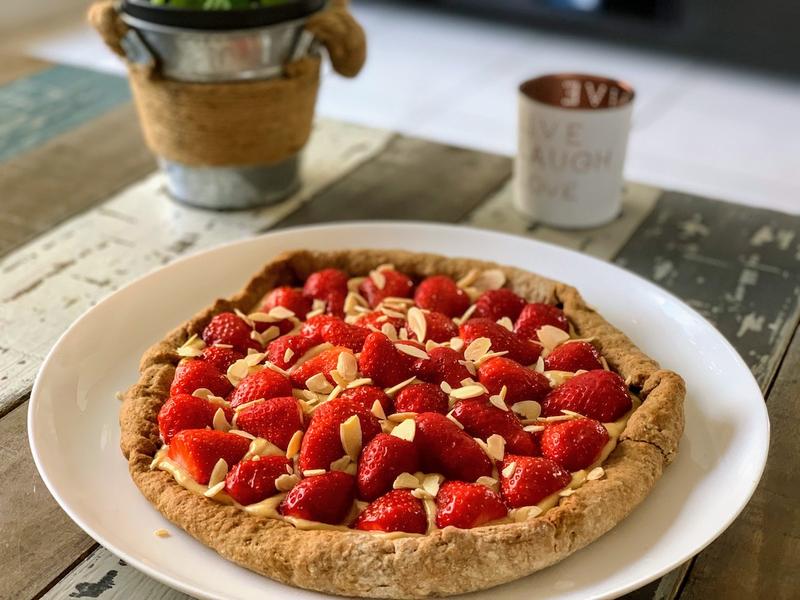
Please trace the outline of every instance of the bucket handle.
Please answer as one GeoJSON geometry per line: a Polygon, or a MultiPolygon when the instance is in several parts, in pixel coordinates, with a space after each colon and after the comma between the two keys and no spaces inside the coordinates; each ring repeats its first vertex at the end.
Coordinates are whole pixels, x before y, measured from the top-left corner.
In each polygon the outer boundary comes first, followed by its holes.
{"type": "MultiPolygon", "coordinates": [[[[348,0],[332,0],[327,8],[310,16],[305,25],[305,30],[326,47],[334,70],[341,75],[347,77],[355,77],[360,71],[366,60],[366,36],[364,30],[347,9],[348,0]]],[[[108,47],[115,53],[127,61],[131,67],[142,70],[149,75],[155,70],[156,60],[136,31],[130,28],[122,21],[117,4],[114,0],[98,0],[89,7],[88,21],[98,32],[108,47]]]]}

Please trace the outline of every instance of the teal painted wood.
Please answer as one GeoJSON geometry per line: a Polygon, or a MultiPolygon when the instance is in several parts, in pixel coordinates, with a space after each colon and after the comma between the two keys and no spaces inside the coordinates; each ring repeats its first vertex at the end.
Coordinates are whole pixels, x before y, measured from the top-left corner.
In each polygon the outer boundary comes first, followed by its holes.
{"type": "Polygon", "coordinates": [[[14,81],[0,88],[0,162],[35,147],[61,134],[89,121],[129,100],[130,93],[126,79],[120,77],[68,66],[59,65],[14,81]]]}

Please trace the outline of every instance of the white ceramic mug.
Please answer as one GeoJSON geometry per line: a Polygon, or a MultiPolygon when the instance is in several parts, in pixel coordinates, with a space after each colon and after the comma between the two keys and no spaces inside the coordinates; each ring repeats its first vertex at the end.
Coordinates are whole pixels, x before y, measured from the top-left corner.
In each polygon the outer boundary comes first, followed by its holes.
{"type": "Polygon", "coordinates": [[[616,80],[590,75],[568,73],[542,76],[522,83],[519,89],[518,152],[515,163],[515,205],[520,211],[544,224],[566,228],[583,228],[597,226],[613,220],[620,212],[624,162],[635,91],[627,84],[616,80]]]}

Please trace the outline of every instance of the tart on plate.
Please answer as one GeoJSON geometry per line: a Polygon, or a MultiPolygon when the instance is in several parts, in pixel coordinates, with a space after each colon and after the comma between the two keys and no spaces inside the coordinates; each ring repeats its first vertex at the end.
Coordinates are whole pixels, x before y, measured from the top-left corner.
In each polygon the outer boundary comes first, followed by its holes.
{"type": "Polygon", "coordinates": [[[121,444],[136,486],[165,517],[229,560],[281,582],[308,589],[349,596],[403,598],[451,595],[479,590],[520,578],[561,560],[606,533],[644,499],[674,457],[683,429],[684,383],[677,374],[663,369],[585,303],[575,288],[521,270],[481,261],[402,251],[352,250],[324,252],[294,251],[272,260],[234,298],[219,301],[167,335],[142,356],[140,381],[126,392],[121,415],[121,444]]]}

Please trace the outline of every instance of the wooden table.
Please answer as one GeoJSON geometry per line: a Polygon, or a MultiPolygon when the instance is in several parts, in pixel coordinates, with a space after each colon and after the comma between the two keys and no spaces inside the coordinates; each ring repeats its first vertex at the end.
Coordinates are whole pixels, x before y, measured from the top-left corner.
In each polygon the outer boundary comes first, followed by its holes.
{"type": "Polygon", "coordinates": [[[510,206],[511,159],[339,122],[319,120],[307,153],[303,189],[281,205],[246,212],[215,213],[186,208],[167,199],[162,178],[142,142],[124,79],[15,57],[0,57],[0,392],[0,598],[18,600],[33,598],[172,599],[186,597],[140,574],[94,542],[61,511],[40,480],[28,450],[25,419],[31,385],[45,354],[68,325],[87,308],[133,278],[185,254],[280,227],[337,220],[410,219],[462,223],[521,234],[579,250],[616,263],[667,288],[706,316],[732,341],[752,369],[767,399],[773,428],[770,458],[763,480],[746,510],[716,542],[674,572],[628,596],[635,599],[790,598],[800,595],[800,462],[800,336],[796,335],[800,313],[800,218],[629,183],[621,217],[609,226],[581,232],[559,231],[526,222],[510,206]]]}

